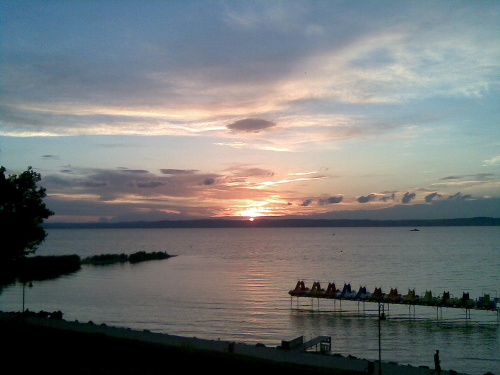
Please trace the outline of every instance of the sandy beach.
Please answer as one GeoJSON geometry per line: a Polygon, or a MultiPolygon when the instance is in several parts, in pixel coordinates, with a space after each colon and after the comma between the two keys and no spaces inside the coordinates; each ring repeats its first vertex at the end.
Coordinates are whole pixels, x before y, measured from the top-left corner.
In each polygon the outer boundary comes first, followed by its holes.
{"type": "MultiPolygon", "coordinates": [[[[257,371],[279,372],[285,371],[289,374],[343,374],[348,375],[367,374],[374,367],[377,374],[378,364],[362,359],[286,350],[274,347],[258,346],[225,341],[183,337],[93,324],[92,322],[82,323],[77,321],[71,322],[60,319],[41,318],[33,316],[22,317],[21,314],[0,313],[0,323],[3,341],[10,344],[4,353],[5,367],[9,364],[24,371],[38,371],[47,370],[54,374],[158,374],[167,372],[179,365],[185,371],[216,371],[220,374],[234,373],[243,369],[250,372],[257,371]]],[[[429,374],[431,369],[424,367],[403,366],[392,363],[382,363],[383,374],[392,375],[420,375],[429,374]]],[[[441,373],[448,375],[448,370],[441,373]]]]}

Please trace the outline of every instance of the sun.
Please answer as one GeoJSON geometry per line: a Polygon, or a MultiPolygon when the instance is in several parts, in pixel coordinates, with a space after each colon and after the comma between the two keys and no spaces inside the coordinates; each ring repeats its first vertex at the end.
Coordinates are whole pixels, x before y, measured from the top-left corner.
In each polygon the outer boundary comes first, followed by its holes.
{"type": "Polygon", "coordinates": [[[256,218],[252,217],[247,220],[251,221],[254,221],[255,219],[256,218]]]}

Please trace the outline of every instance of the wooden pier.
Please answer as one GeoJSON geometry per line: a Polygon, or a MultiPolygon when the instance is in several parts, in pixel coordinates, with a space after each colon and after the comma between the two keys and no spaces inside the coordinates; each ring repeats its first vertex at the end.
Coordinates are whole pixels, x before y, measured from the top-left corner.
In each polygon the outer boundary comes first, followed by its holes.
{"type": "Polygon", "coordinates": [[[302,352],[305,352],[314,347],[317,349],[315,350],[324,353],[329,353],[331,350],[331,336],[318,336],[314,338],[304,342],[304,336],[300,336],[292,340],[283,340],[280,348],[286,350],[302,352]]]}
{"type": "Polygon", "coordinates": [[[342,306],[342,302],[357,303],[357,314],[364,314],[371,311],[377,312],[380,319],[384,319],[389,315],[390,307],[395,305],[408,308],[408,316],[416,317],[415,307],[431,307],[435,309],[437,320],[443,317],[443,309],[451,309],[463,311],[466,319],[471,319],[471,311],[488,311],[496,314],[497,322],[500,323],[500,300],[497,298],[491,298],[486,294],[476,300],[469,299],[469,293],[464,292],[462,298],[450,298],[447,291],[447,298],[440,297],[432,297],[432,292],[428,291],[422,296],[415,295],[414,291],[409,291],[408,295],[404,296],[397,294],[397,289],[391,289],[389,294],[382,293],[381,288],[375,288],[375,293],[366,293],[366,288],[364,288],[364,293],[360,298],[360,292],[351,291],[350,284],[344,284],[343,292],[335,288],[334,284],[330,283],[327,290],[321,289],[319,282],[314,282],[312,289],[306,288],[303,281],[299,281],[295,289],[289,291],[291,298],[291,305],[293,308],[293,299],[296,298],[297,302],[297,309],[299,306],[299,301],[303,296],[311,302],[310,306],[314,310],[315,301],[319,311],[320,301],[328,301],[333,302],[333,312],[343,312],[342,306]],[[378,304],[378,309],[365,309],[365,303],[372,304],[378,304]],[[337,301],[340,305],[337,309],[337,301]]]}

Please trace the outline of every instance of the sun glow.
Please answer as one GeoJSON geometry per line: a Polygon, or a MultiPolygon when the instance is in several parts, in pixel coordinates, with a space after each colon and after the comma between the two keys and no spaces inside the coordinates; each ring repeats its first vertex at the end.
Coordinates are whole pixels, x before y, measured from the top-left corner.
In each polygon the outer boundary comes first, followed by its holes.
{"type": "Polygon", "coordinates": [[[265,216],[265,213],[263,213],[264,209],[252,208],[253,209],[248,209],[240,212],[240,216],[250,217],[253,218],[261,216],[265,216]]]}
{"type": "Polygon", "coordinates": [[[250,204],[245,205],[246,207],[238,213],[241,216],[254,218],[256,217],[267,216],[269,213],[269,209],[265,206],[269,204],[270,203],[264,200],[262,201],[253,201],[252,200],[250,204]]]}

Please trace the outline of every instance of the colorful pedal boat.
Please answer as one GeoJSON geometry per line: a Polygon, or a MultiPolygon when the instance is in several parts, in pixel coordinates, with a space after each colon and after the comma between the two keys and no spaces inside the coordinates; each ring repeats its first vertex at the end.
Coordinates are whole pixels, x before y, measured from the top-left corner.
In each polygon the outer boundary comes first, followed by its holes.
{"type": "Polygon", "coordinates": [[[441,306],[446,306],[451,297],[449,292],[444,291],[442,295],[437,297],[436,300],[436,305],[441,306]]]}
{"type": "Polygon", "coordinates": [[[431,305],[431,306],[436,304],[436,298],[432,296],[432,291],[428,290],[430,291],[426,291],[423,297],[420,297],[418,303],[420,304],[427,305],[431,305]]]}
{"type": "Polygon", "coordinates": [[[478,309],[496,309],[496,308],[498,304],[498,298],[492,299],[491,300],[490,294],[485,294],[481,297],[479,297],[479,298],[476,305],[478,309]]]}
{"type": "Polygon", "coordinates": [[[419,296],[415,294],[415,289],[411,290],[409,289],[407,295],[403,296],[401,302],[407,304],[413,304],[418,302],[419,298],[419,296]]]}
{"type": "Polygon", "coordinates": [[[309,290],[309,288],[306,288],[304,282],[305,281],[298,281],[296,285],[295,289],[289,291],[289,294],[292,296],[305,296],[305,295],[309,290]]]}
{"type": "Polygon", "coordinates": [[[391,288],[391,289],[390,293],[385,296],[384,299],[385,300],[388,302],[396,303],[401,302],[402,298],[400,294],[398,293],[397,288],[391,288]]]}
{"type": "Polygon", "coordinates": [[[371,293],[367,292],[366,287],[367,286],[361,286],[358,291],[354,297],[355,300],[368,300],[371,295],[371,293]]]}
{"type": "Polygon", "coordinates": [[[329,283],[326,291],[324,292],[323,297],[326,298],[336,298],[340,291],[341,290],[336,289],[336,287],[335,283],[329,283]]]}
{"type": "Polygon", "coordinates": [[[376,301],[382,301],[385,294],[383,293],[382,292],[381,288],[377,288],[377,286],[374,291],[371,295],[369,299],[369,300],[376,301]]]}
{"type": "Polygon", "coordinates": [[[356,292],[351,290],[351,285],[349,284],[344,283],[344,286],[342,292],[339,294],[337,298],[342,299],[353,299],[356,294],[356,292]]]}
{"type": "Polygon", "coordinates": [[[304,294],[309,297],[315,297],[319,298],[324,296],[323,295],[325,292],[325,290],[321,288],[320,282],[314,282],[312,288],[304,294]]]}

